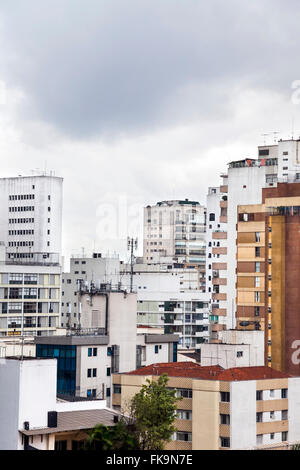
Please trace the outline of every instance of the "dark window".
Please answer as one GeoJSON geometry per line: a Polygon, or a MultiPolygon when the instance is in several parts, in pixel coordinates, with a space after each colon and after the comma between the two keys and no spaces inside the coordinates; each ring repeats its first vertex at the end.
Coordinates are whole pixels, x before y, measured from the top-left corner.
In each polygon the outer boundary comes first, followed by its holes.
{"type": "Polygon", "coordinates": [[[222,402],[230,402],[230,392],[220,392],[221,403],[222,402]]]}
{"type": "Polygon", "coordinates": [[[288,390],[289,389],[284,388],[286,389],[281,389],[281,398],[287,398],[288,390]]]}
{"type": "Polygon", "coordinates": [[[269,149],[260,149],[259,152],[259,156],[268,156],[269,154],[269,149]]]}
{"type": "Polygon", "coordinates": [[[221,414],[220,417],[220,424],[222,424],[229,425],[230,423],[230,415],[226,414],[221,414]]]}
{"type": "Polygon", "coordinates": [[[256,400],[258,401],[263,400],[263,391],[256,391],[256,400]]]}
{"type": "Polygon", "coordinates": [[[230,446],[230,438],[226,437],[220,437],[221,445],[221,447],[224,447],[229,448],[230,446]]]}

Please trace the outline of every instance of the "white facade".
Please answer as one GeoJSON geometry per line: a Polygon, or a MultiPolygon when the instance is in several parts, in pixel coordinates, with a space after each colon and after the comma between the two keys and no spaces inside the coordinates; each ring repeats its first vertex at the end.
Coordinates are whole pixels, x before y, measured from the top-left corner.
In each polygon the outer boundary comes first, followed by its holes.
{"type": "Polygon", "coordinates": [[[62,209],[62,178],[44,175],[42,176],[33,176],[6,178],[0,178],[0,198],[2,202],[0,209],[0,240],[4,242],[7,249],[7,259],[12,261],[31,263],[50,263],[61,264],[62,209]]]}
{"type": "Polygon", "coordinates": [[[264,359],[263,348],[260,352],[250,344],[218,344],[209,343],[201,345],[201,365],[206,366],[219,365],[225,369],[239,367],[262,366],[264,365],[264,359]]]}
{"type": "MultiPolygon", "coordinates": [[[[96,401],[65,403],[57,401],[56,396],[57,364],[56,359],[28,359],[20,360],[16,358],[9,359],[0,359],[0,380],[1,384],[0,393],[0,450],[20,450],[24,449],[24,436],[22,437],[26,422],[29,429],[45,429],[48,425],[48,412],[52,411],[63,412],[104,409],[106,406],[106,400],[96,401]]],[[[49,450],[51,445],[50,439],[46,434],[42,440],[40,435],[33,436],[30,444],[38,450],[49,450]]]]}
{"type": "Polygon", "coordinates": [[[227,298],[227,286],[228,282],[227,273],[227,182],[227,175],[222,175],[223,181],[222,186],[209,188],[207,198],[207,226],[206,275],[206,291],[210,296],[210,320],[211,324],[210,341],[212,341],[218,337],[219,326],[225,327],[228,307],[227,298]]]}
{"type": "Polygon", "coordinates": [[[117,285],[120,279],[120,262],[118,257],[104,257],[99,253],[93,253],[91,257],[81,256],[72,257],[70,261],[70,272],[62,274],[62,280],[61,327],[78,327],[77,293],[79,282],[88,283],[93,282],[97,285],[104,283],[110,283],[113,285],[117,285]]]}
{"type": "Polygon", "coordinates": [[[187,348],[199,348],[201,343],[208,342],[209,334],[208,295],[197,291],[192,293],[175,291],[165,292],[151,292],[147,290],[143,290],[138,293],[138,301],[137,324],[143,326],[164,327],[165,333],[174,333],[180,336],[179,347],[187,348]]]}
{"type": "Polygon", "coordinates": [[[230,444],[232,449],[238,450],[256,446],[256,381],[248,381],[230,382],[230,444]]]}
{"type": "Polygon", "coordinates": [[[176,200],[159,202],[154,206],[147,206],[144,210],[144,231],[143,258],[145,263],[159,262],[160,257],[170,256],[177,259],[179,263],[181,262],[205,266],[205,217],[206,211],[204,207],[197,202],[187,200],[176,200]]]}

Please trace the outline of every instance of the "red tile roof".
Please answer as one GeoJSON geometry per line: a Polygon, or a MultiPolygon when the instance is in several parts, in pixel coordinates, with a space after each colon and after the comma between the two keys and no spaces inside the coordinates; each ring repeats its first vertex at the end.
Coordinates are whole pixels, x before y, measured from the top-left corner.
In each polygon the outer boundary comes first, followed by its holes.
{"type": "Polygon", "coordinates": [[[266,366],[248,367],[244,367],[225,369],[218,365],[212,366],[202,366],[193,362],[175,362],[173,363],[160,363],[149,365],[127,373],[129,375],[161,375],[165,373],[170,377],[184,377],[208,380],[231,381],[256,380],[266,379],[285,378],[290,377],[285,373],[281,372],[266,366]]]}

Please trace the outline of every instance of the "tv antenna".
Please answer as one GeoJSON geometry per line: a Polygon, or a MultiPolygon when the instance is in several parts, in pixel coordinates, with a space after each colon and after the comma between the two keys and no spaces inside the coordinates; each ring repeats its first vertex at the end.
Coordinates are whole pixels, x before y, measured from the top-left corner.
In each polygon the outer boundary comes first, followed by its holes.
{"type": "Polygon", "coordinates": [[[127,242],[127,249],[130,250],[130,268],[131,266],[130,273],[130,291],[132,294],[133,290],[133,271],[134,257],[134,253],[133,255],[134,250],[137,250],[138,245],[138,241],[137,237],[136,239],[128,237],[127,242]]]}

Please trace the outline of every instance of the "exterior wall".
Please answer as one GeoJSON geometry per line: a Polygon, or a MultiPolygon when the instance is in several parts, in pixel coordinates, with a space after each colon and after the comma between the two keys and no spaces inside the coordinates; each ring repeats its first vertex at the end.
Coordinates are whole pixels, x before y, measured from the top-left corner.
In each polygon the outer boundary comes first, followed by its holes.
{"type": "Polygon", "coordinates": [[[230,445],[231,449],[243,449],[256,446],[256,381],[244,381],[240,382],[231,382],[230,385],[230,445]]]}
{"type": "Polygon", "coordinates": [[[4,359],[0,359],[0,381],[1,385],[0,390],[1,415],[0,426],[0,450],[17,450],[18,446],[18,427],[19,405],[20,375],[19,361],[8,361],[4,359]]]}
{"type": "Polygon", "coordinates": [[[47,427],[48,411],[56,411],[56,373],[57,369],[56,360],[46,360],[26,360],[20,362],[20,378],[19,401],[19,407],[18,428],[22,430],[24,421],[28,421],[31,428],[36,427],[47,427]]]}
{"type": "Polygon", "coordinates": [[[180,335],[179,347],[199,348],[200,344],[204,342],[208,342],[209,336],[209,328],[208,307],[209,295],[199,292],[180,292],[176,291],[164,292],[147,292],[147,290],[142,290],[138,292],[138,300],[137,325],[146,325],[156,327],[164,327],[165,333],[174,333],[180,335]]]}
{"type": "Polygon", "coordinates": [[[23,321],[21,320],[24,316],[24,335],[40,335],[55,334],[56,330],[59,325],[61,288],[61,270],[60,266],[45,266],[37,265],[31,266],[19,264],[19,265],[2,264],[0,268],[0,336],[21,335],[23,321]],[[20,280],[15,280],[17,276],[20,276],[20,280]],[[33,280],[28,280],[30,275],[33,280]]]}
{"type": "Polygon", "coordinates": [[[207,276],[206,285],[206,291],[211,295],[210,306],[210,342],[218,342],[219,331],[226,327],[227,303],[227,205],[228,207],[227,194],[228,189],[227,182],[227,175],[220,175],[223,179],[223,183],[220,187],[210,188],[207,197],[207,240],[206,267],[207,276]]]}
{"type": "Polygon", "coordinates": [[[219,382],[217,381],[193,380],[193,400],[192,407],[193,413],[192,440],[193,450],[219,450],[219,413],[220,391],[219,382]]]}
{"type": "Polygon", "coordinates": [[[176,200],[172,201],[163,201],[156,204],[156,206],[147,206],[144,210],[144,233],[143,258],[145,263],[157,262],[161,256],[171,256],[175,258],[180,262],[183,262],[205,266],[205,208],[197,202],[185,200],[183,201],[176,200]]]}
{"type": "Polygon", "coordinates": [[[289,436],[289,442],[300,442],[300,396],[299,392],[300,382],[300,377],[288,378],[288,406],[289,436]]]}
{"type": "Polygon", "coordinates": [[[120,262],[118,257],[103,257],[98,253],[94,253],[92,257],[79,256],[71,258],[70,263],[70,272],[62,274],[62,284],[61,325],[62,327],[66,326],[75,328],[78,327],[78,313],[77,299],[78,283],[81,282],[88,283],[93,282],[98,288],[101,283],[110,283],[115,286],[120,280],[120,262]]]}
{"type": "Polygon", "coordinates": [[[236,344],[203,344],[201,347],[201,365],[204,366],[216,365],[218,364],[225,369],[230,368],[237,367],[264,366],[264,355],[263,348],[259,354],[257,354],[252,345],[246,344],[234,345],[236,344]]]}
{"type": "Polygon", "coordinates": [[[0,211],[0,240],[4,242],[7,248],[9,259],[13,259],[18,262],[27,261],[37,262],[46,264],[50,262],[60,264],[61,250],[62,201],[62,178],[51,176],[29,176],[27,177],[5,178],[0,178],[0,194],[2,203],[0,211]],[[15,232],[22,230],[34,232],[29,234],[15,234],[15,232]],[[21,210],[24,206],[27,210],[21,210]],[[32,245],[29,247],[29,241],[32,245]]]}
{"type": "Polygon", "coordinates": [[[77,382],[76,385],[76,396],[87,397],[88,395],[88,390],[96,390],[96,398],[105,398],[107,394],[107,388],[111,388],[111,375],[108,375],[108,370],[109,368],[111,373],[111,357],[107,355],[107,346],[93,345],[87,346],[77,346],[76,371],[77,382]],[[88,356],[88,348],[97,348],[97,356],[88,356]],[[97,369],[97,377],[88,377],[88,369],[97,369]]]}

